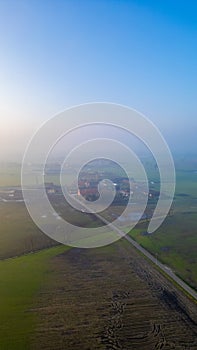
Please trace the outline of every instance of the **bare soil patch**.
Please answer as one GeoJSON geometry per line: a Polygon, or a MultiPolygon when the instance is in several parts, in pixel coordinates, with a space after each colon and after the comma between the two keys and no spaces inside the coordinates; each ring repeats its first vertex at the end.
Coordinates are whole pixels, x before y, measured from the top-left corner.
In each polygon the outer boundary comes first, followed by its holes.
{"type": "Polygon", "coordinates": [[[31,311],[37,314],[39,321],[32,343],[32,349],[65,350],[123,350],[138,349],[142,350],[197,349],[197,306],[178,290],[162,275],[130,246],[126,241],[122,240],[108,247],[97,249],[72,249],[54,258],[50,266],[50,278],[39,294],[36,309],[31,311]]]}

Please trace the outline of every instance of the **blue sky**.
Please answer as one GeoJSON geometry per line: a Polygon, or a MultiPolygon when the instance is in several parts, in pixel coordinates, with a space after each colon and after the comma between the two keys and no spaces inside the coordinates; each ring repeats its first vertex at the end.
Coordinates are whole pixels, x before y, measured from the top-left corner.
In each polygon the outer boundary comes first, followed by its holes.
{"type": "Polygon", "coordinates": [[[0,152],[0,158],[22,154],[29,137],[41,123],[63,109],[78,104],[96,101],[106,101],[125,104],[142,112],[159,127],[173,151],[194,150],[196,146],[197,114],[197,11],[197,1],[164,0],[160,1],[137,0],[125,1],[106,0],[94,1],[71,1],[0,0],[0,85],[1,141],[3,145],[0,152]]]}

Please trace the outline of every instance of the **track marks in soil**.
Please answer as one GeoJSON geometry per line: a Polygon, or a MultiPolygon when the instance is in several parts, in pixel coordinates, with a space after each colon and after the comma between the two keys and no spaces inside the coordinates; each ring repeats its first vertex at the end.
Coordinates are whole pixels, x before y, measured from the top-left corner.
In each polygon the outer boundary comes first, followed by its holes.
{"type": "Polygon", "coordinates": [[[38,325],[33,350],[39,346],[39,350],[167,350],[197,350],[197,332],[196,323],[197,311],[194,304],[184,297],[161,275],[130,247],[126,247],[119,242],[110,251],[98,250],[73,249],[55,258],[52,263],[51,283],[47,285],[45,289],[41,291],[36,312],[40,319],[40,324],[38,325]]]}

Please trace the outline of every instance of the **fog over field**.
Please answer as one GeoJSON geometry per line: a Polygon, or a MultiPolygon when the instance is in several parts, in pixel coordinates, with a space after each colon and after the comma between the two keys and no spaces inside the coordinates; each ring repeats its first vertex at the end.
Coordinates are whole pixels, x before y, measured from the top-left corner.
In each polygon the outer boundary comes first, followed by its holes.
{"type": "Polygon", "coordinates": [[[197,3],[193,0],[120,0],[44,0],[0,0],[0,234],[0,350],[148,350],[197,350],[197,116],[196,93],[197,69],[197,3]]]}

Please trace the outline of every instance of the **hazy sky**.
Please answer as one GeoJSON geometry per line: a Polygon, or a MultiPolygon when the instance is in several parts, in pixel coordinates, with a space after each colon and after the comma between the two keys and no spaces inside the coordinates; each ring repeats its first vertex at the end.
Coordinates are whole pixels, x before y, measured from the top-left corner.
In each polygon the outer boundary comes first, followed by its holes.
{"type": "Polygon", "coordinates": [[[194,150],[196,146],[197,112],[197,2],[189,0],[140,0],[122,1],[110,0],[91,1],[35,0],[0,0],[0,105],[1,121],[0,136],[1,143],[0,158],[21,156],[31,134],[42,123],[61,110],[77,104],[96,101],[106,101],[125,104],[142,112],[152,120],[161,130],[172,150],[194,150]]]}

